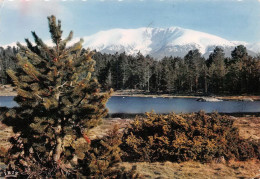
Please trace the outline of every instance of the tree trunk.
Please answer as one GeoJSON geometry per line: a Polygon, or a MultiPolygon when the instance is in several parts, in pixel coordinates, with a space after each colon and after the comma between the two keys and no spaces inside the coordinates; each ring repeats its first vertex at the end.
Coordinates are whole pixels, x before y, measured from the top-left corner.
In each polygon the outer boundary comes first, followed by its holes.
{"type": "Polygon", "coordinates": [[[54,161],[57,163],[59,162],[62,151],[62,139],[60,137],[61,129],[61,125],[58,125],[55,131],[56,139],[56,146],[53,157],[54,161]]]}
{"type": "Polygon", "coordinates": [[[207,93],[208,92],[207,85],[207,79],[205,75],[204,78],[204,93],[207,93]]]}

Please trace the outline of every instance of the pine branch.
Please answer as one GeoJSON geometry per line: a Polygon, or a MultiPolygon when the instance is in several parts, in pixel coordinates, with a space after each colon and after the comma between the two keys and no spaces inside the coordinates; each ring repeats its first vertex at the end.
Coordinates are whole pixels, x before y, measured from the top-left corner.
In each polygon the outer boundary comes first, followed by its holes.
{"type": "Polygon", "coordinates": [[[35,43],[43,49],[43,50],[50,56],[48,57],[52,59],[56,57],[50,52],[50,51],[47,45],[38,37],[36,33],[32,31],[32,34],[35,40],[35,43]]]}

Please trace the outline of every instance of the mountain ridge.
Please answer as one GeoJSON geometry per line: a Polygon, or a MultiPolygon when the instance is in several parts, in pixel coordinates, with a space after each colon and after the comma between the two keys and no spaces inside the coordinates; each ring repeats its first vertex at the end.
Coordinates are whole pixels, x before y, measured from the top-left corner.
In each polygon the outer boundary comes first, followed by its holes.
{"type": "MultiPolygon", "coordinates": [[[[126,54],[134,55],[140,52],[144,55],[149,55],[155,58],[160,59],[166,56],[177,56],[181,57],[185,56],[188,52],[190,50],[198,49],[203,56],[207,58],[213,51],[216,46],[221,47],[224,51],[226,56],[231,56],[231,52],[236,46],[241,45],[245,45],[250,55],[254,56],[260,52],[260,43],[249,43],[241,41],[230,41],[221,37],[207,33],[179,27],[157,28],[152,28],[140,27],[142,28],[130,29],[123,29],[117,28],[98,32],[94,34],[87,36],[83,37],[84,41],[83,46],[85,48],[89,48],[92,50],[96,50],[105,53],[117,53],[126,52],[126,54]]],[[[75,38],[69,45],[79,40],[79,38],[75,38]]],[[[49,45],[52,43],[51,40],[44,41],[49,45]]],[[[14,42],[9,45],[13,46],[14,42]]]]}
{"type": "Polygon", "coordinates": [[[145,55],[150,55],[156,58],[162,58],[165,56],[178,56],[182,57],[187,54],[189,50],[198,49],[203,56],[208,57],[211,52],[212,52],[216,46],[222,47],[227,57],[231,55],[231,51],[237,46],[242,44],[246,46],[250,55],[255,55],[259,52],[260,48],[260,43],[250,44],[245,42],[235,41],[230,41],[215,35],[189,29],[185,29],[180,27],[158,28],[143,28],[131,29],[112,29],[105,31],[101,31],[97,33],[90,36],[85,36],[83,46],[95,50],[106,53],[125,52],[132,55],[136,54],[140,52],[145,55]]]}

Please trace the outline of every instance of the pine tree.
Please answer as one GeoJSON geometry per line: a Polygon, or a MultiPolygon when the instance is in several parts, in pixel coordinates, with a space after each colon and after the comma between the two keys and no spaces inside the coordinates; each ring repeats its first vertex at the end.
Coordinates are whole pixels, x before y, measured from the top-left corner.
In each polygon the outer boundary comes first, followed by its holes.
{"type": "Polygon", "coordinates": [[[91,142],[87,135],[88,129],[98,125],[101,120],[108,113],[105,105],[111,93],[100,94],[100,86],[96,79],[92,76],[94,69],[95,62],[92,58],[93,53],[89,51],[82,51],[82,39],[77,43],[69,47],[65,47],[72,38],[73,34],[71,31],[68,37],[62,41],[61,21],[56,22],[54,15],[48,18],[50,32],[52,40],[55,45],[53,47],[49,47],[39,38],[35,32],[32,32],[36,45],[34,45],[26,38],[27,47],[18,43],[20,50],[17,56],[19,68],[15,71],[9,70],[8,73],[16,87],[18,95],[14,99],[20,106],[10,110],[5,115],[5,123],[13,127],[14,132],[17,134],[11,141],[13,145],[10,151],[10,156],[16,167],[22,172],[28,175],[33,175],[33,171],[37,171],[34,177],[38,175],[48,177],[55,177],[74,176],[80,169],[79,162],[85,158],[85,153],[89,150],[91,142]]]}
{"type": "Polygon", "coordinates": [[[210,87],[212,92],[218,93],[223,92],[224,82],[224,78],[226,74],[225,61],[225,55],[223,49],[219,48],[221,47],[217,47],[213,50],[215,51],[209,55],[209,58],[207,62],[209,66],[209,71],[211,78],[210,87]]]}
{"type": "Polygon", "coordinates": [[[197,91],[198,85],[198,81],[203,59],[202,60],[201,54],[198,49],[194,49],[196,50],[190,50],[184,58],[184,60],[186,67],[187,78],[186,80],[189,87],[189,91],[192,92],[194,91],[194,87],[197,91]]]}

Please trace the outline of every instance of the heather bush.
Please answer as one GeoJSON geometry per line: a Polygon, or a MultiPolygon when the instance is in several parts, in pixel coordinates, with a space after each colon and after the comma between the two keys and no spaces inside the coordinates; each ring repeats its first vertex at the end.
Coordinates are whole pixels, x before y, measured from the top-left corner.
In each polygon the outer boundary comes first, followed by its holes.
{"type": "Polygon", "coordinates": [[[90,149],[85,153],[85,158],[79,162],[80,169],[81,173],[78,173],[78,176],[83,177],[87,176],[90,178],[119,178],[117,179],[126,178],[133,179],[138,178],[141,176],[136,172],[136,168],[134,167],[129,171],[125,170],[124,168],[120,168],[118,164],[121,162],[121,154],[122,156],[121,149],[118,147],[121,143],[122,133],[120,133],[117,125],[115,125],[113,129],[108,131],[106,136],[100,139],[99,138],[91,141],[90,149]]]}
{"type": "Polygon", "coordinates": [[[219,157],[223,157],[227,160],[232,159],[244,160],[252,158],[259,158],[259,143],[241,139],[237,128],[233,126],[233,120],[226,116],[222,116],[216,113],[210,114],[209,115],[202,112],[190,114],[184,114],[178,115],[173,113],[166,115],[160,115],[153,113],[146,113],[146,117],[136,117],[135,119],[125,131],[122,138],[122,143],[119,147],[124,151],[123,160],[132,161],[148,161],[152,162],[157,161],[178,161],[176,162],[191,160],[206,162],[219,157]]]}
{"type": "Polygon", "coordinates": [[[105,176],[110,176],[115,174],[112,173],[116,172],[113,169],[114,165],[121,161],[121,152],[119,146],[121,143],[121,136],[118,131],[118,127],[116,126],[110,131],[109,131],[105,137],[101,139],[96,139],[91,141],[91,147],[86,154],[85,159],[80,162],[80,165],[85,176],[92,176],[96,177],[105,176]]]}

